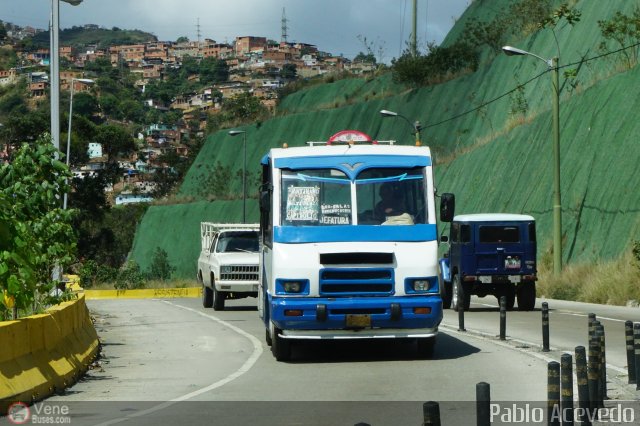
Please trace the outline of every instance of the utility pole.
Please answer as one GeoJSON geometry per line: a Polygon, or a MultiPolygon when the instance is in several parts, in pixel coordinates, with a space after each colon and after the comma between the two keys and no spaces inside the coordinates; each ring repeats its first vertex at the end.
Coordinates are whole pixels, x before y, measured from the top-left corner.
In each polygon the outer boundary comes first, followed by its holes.
{"type": "Polygon", "coordinates": [[[413,0],[413,7],[412,26],[411,43],[410,41],[411,47],[411,53],[413,57],[417,57],[417,0],[413,0]]]}

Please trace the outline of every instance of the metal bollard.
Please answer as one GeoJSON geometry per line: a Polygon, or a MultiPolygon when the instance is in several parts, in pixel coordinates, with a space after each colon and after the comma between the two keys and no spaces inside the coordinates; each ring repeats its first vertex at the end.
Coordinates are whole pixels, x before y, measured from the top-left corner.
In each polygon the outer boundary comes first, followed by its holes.
{"type": "Polygon", "coordinates": [[[476,384],[476,422],[478,426],[488,426],[491,424],[490,419],[490,385],[485,382],[480,382],[476,384]]]}
{"type": "Polygon", "coordinates": [[[600,396],[602,402],[606,399],[608,399],[607,394],[607,378],[606,355],[606,344],[604,327],[602,324],[598,324],[596,331],[596,336],[599,336],[600,350],[601,361],[600,364],[600,374],[601,372],[600,381],[600,396]]]}
{"type": "Polygon", "coordinates": [[[560,364],[555,361],[548,362],[548,384],[547,391],[548,395],[547,408],[547,420],[549,425],[560,425],[560,364]]]}
{"type": "Polygon", "coordinates": [[[636,383],[636,390],[640,390],[640,380],[637,379],[640,378],[640,323],[635,323],[633,328],[634,338],[634,355],[635,361],[636,383]]]}
{"type": "Polygon", "coordinates": [[[628,377],[628,384],[636,384],[636,372],[634,352],[633,321],[625,321],[625,330],[626,352],[627,359],[628,377]]]}
{"type": "Polygon", "coordinates": [[[543,301],[542,306],[542,331],[543,347],[542,352],[550,352],[549,337],[549,318],[548,303],[543,301]]]}
{"type": "Polygon", "coordinates": [[[574,411],[573,396],[573,386],[572,355],[565,353],[561,355],[561,372],[560,370],[561,378],[561,393],[562,425],[573,425],[574,420],[573,415],[574,411]]]}
{"type": "Polygon", "coordinates": [[[598,400],[598,383],[600,375],[599,372],[599,344],[594,339],[590,339],[589,344],[588,369],[588,379],[589,395],[590,409],[595,410],[599,407],[598,400]]]}
{"type": "Polygon", "coordinates": [[[423,420],[424,418],[423,426],[440,426],[441,424],[440,416],[439,403],[434,401],[428,401],[423,404],[423,420]]]}
{"type": "Polygon", "coordinates": [[[459,326],[458,331],[466,331],[464,321],[464,308],[463,306],[459,306],[458,309],[458,318],[459,326]]]}
{"type": "Polygon", "coordinates": [[[501,295],[500,300],[500,340],[506,340],[506,297],[501,295]]]}
{"type": "Polygon", "coordinates": [[[578,404],[579,408],[577,421],[578,421],[583,425],[587,426],[591,424],[587,415],[589,408],[590,410],[589,399],[589,391],[587,371],[587,364],[585,348],[584,346],[577,346],[575,349],[576,376],[578,393],[578,404]]]}

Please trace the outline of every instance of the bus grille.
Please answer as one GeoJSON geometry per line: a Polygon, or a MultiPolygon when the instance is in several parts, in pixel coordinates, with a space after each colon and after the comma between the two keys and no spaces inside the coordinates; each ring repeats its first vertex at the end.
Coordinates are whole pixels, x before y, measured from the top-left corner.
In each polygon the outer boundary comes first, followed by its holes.
{"type": "Polygon", "coordinates": [[[390,268],[329,268],[320,270],[320,295],[325,296],[351,296],[384,295],[391,295],[394,291],[394,270],[390,268]]]}
{"type": "Polygon", "coordinates": [[[221,273],[220,279],[223,281],[258,281],[258,265],[233,265],[231,266],[226,266],[223,268],[231,268],[230,272],[225,272],[221,273]]]}

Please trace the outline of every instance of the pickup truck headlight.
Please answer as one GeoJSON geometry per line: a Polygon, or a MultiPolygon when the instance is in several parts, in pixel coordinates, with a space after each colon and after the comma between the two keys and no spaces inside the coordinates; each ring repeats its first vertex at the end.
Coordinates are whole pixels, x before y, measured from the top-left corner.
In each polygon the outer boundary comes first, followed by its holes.
{"type": "Polygon", "coordinates": [[[232,267],[229,265],[223,265],[225,266],[221,266],[221,273],[231,273],[232,271],[232,267]]]}

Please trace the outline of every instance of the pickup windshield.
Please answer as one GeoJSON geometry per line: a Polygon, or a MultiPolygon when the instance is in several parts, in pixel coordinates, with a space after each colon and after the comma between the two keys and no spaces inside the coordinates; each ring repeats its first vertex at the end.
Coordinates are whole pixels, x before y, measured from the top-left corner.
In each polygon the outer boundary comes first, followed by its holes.
{"type": "Polygon", "coordinates": [[[216,245],[216,253],[242,252],[257,252],[259,248],[258,232],[254,231],[247,232],[245,231],[239,231],[237,232],[226,232],[221,234],[216,245]]]}
{"type": "Polygon", "coordinates": [[[353,181],[342,171],[333,169],[282,170],[281,224],[285,226],[379,225],[385,224],[409,225],[427,222],[426,212],[427,208],[425,193],[425,172],[423,166],[413,168],[371,168],[361,171],[353,181]]]}

